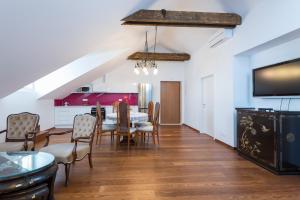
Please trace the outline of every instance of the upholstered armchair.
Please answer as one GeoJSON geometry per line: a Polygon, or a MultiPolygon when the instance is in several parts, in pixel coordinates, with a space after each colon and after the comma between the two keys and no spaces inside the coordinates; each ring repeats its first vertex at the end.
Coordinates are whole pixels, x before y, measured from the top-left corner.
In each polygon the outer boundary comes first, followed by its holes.
{"type": "Polygon", "coordinates": [[[0,151],[4,151],[9,152],[33,150],[35,149],[35,145],[36,135],[39,130],[39,115],[26,112],[21,113],[17,114],[12,114],[7,117],[7,129],[5,130],[0,131],[0,134],[5,133],[6,133],[5,141],[4,143],[0,143],[0,151]]]}
{"type": "Polygon", "coordinates": [[[49,132],[46,136],[46,143],[43,148],[40,149],[40,151],[49,153],[55,156],[55,159],[58,164],[65,164],[65,176],[66,174],[65,182],[65,186],[67,186],[69,180],[70,166],[77,161],[81,161],[88,155],[90,168],[94,167],[92,166],[92,147],[95,129],[96,123],[96,118],[89,114],[83,114],[81,115],[76,115],[74,118],[73,128],[71,131],[55,132],[49,132]],[[50,136],[57,135],[61,135],[72,132],[70,143],[63,143],[53,144],[49,145],[50,136]]]}

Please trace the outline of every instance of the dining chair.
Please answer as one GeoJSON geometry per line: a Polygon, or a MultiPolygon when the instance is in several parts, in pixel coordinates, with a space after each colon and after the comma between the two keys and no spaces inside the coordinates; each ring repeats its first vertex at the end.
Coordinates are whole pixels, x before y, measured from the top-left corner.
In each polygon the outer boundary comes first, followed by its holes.
{"type": "Polygon", "coordinates": [[[5,133],[6,133],[5,139],[5,143],[0,143],[0,151],[4,151],[11,152],[20,151],[35,150],[36,136],[36,135],[39,131],[39,118],[40,118],[38,114],[33,114],[28,112],[24,112],[22,113],[16,114],[12,114],[7,117],[7,126],[6,130],[4,130],[0,131],[0,134],[5,133]]]}
{"type": "Polygon", "coordinates": [[[96,118],[90,114],[81,114],[74,117],[73,129],[69,131],[48,132],[46,135],[46,142],[43,148],[40,149],[40,151],[49,153],[54,155],[55,159],[58,164],[64,164],[65,168],[65,186],[67,186],[69,181],[70,166],[76,162],[76,161],[80,161],[84,159],[88,155],[90,169],[93,167],[92,160],[92,147],[94,135],[96,124],[96,118]],[[71,137],[71,141],[68,143],[63,143],[53,144],[49,145],[50,136],[67,134],[71,132],[72,133],[71,137]]]}
{"type": "Polygon", "coordinates": [[[157,102],[155,105],[155,112],[153,121],[153,125],[149,125],[145,126],[137,127],[137,135],[141,135],[143,140],[145,140],[145,135],[147,134],[149,139],[149,136],[151,133],[152,137],[153,144],[157,143],[155,141],[155,136],[157,137],[157,141],[159,145],[159,126],[160,108],[160,103],[157,102]]]}
{"type": "Polygon", "coordinates": [[[121,103],[119,101],[115,101],[114,103],[113,101],[112,107],[112,111],[113,113],[117,113],[119,103],[121,103]]]}
{"type": "Polygon", "coordinates": [[[154,105],[153,101],[150,101],[148,104],[148,121],[146,122],[136,122],[135,125],[137,127],[145,126],[149,126],[153,125],[153,115],[154,105]]]}
{"type": "Polygon", "coordinates": [[[117,139],[119,146],[120,144],[120,136],[127,137],[128,147],[129,149],[131,137],[134,132],[135,134],[136,128],[131,128],[130,123],[130,114],[129,105],[125,102],[120,102],[118,106],[117,119],[117,139]]]}
{"type": "Polygon", "coordinates": [[[98,101],[96,107],[96,117],[97,121],[96,126],[96,136],[97,134],[96,140],[96,144],[98,144],[98,138],[100,138],[99,145],[101,145],[101,140],[102,136],[110,136],[105,133],[110,133],[111,140],[113,143],[114,137],[114,136],[116,129],[116,125],[114,124],[103,124],[103,121],[101,113],[101,106],[98,101]]]}

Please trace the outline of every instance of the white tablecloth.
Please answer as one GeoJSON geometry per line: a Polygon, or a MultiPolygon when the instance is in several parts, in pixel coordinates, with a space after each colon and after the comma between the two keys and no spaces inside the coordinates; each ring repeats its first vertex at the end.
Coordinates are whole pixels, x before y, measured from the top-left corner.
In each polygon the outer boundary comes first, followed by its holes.
{"type": "MultiPolygon", "coordinates": [[[[130,112],[130,121],[135,122],[144,122],[148,121],[148,115],[147,113],[135,112],[130,112]]],[[[111,113],[106,115],[107,119],[115,121],[117,120],[117,113],[111,113]]]]}

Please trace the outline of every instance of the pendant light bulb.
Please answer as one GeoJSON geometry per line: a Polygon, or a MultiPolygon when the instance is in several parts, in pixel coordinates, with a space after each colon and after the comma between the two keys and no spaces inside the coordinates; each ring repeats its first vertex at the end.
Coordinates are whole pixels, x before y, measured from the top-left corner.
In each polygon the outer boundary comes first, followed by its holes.
{"type": "Polygon", "coordinates": [[[144,74],[147,75],[149,74],[148,70],[145,66],[143,69],[144,74]]]}
{"type": "Polygon", "coordinates": [[[153,71],[153,74],[156,75],[158,74],[158,69],[156,67],[153,71]]]}
{"type": "Polygon", "coordinates": [[[139,75],[140,73],[141,72],[137,69],[139,68],[134,68],[134,71],[136,75],[139,75]]]}

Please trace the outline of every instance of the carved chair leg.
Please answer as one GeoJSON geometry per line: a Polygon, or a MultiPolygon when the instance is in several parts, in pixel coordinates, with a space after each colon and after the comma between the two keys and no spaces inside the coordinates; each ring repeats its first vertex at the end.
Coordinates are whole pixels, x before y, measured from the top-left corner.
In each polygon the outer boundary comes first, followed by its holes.
{"type": "Polygon", "coordinates": [[[157,134],[157,140],[158,144],[160,144],[159,137],[159,133],[157,131],[156,136],[157,134]]]}
{"type": "Polygon", "coordinates": [[[114,131],[111,131],[111,142],[115,141],[114,140],[114,131]]]}
{"type": "Polygon", "coordinates": [[[131,136],[132,135],[128,134],[127,138],[128,142],[127,140],[128,144],[128,149],[130,146],[130,142],[131,136]]]}
{"type": "Polygon", "coordinates": [[[139,138],[139,132],[136,132],[135,135],[135,145],[138,146],[139,138]]]}
{"type": "Polygon", "coordinates": [[[93,168],[92,158],[92,154],[90,153],[88,154],[89,164],[90,168],[93,168]]]}
{"type": "Polygon", "coordinates": [[[24,151],[27,151],[28,149],[28,147],[26,143],[23,147],[24,147],[24,151]]]}
{"type": "Polygon", "coordinates": [[[120,144],[120,135],[118,133],[117,138],[117,146],[121,145],[120,144]]]}
{"type": "Polygon", "coordinates": [[[100,138],[99,145],[101,145],[102,137],[102,133],[100,133],[100,138]]]}
{"type": "MultiPolygon", "coordinates": [[[[152,132],[152,136],[153,144],[155,144],[155,136],[154,132],[152,132]]],[[[150,134],[149,133],[149,135],[150,135],[150,134]]]]}
{"type": "Polygon", "coordinates": [[[98,144],[98,140],[99,134],[97,131],[96,144],[97,145],[98,144]]]}
{"type": "Polygon", "coordinates": [[[65,166],[65,186],[67,187],[68,186],[69,178],[70,168],[71,164],[70,163],[66,163],[64,164],[65,166]]]}

